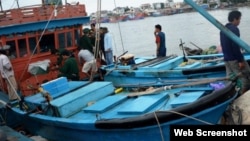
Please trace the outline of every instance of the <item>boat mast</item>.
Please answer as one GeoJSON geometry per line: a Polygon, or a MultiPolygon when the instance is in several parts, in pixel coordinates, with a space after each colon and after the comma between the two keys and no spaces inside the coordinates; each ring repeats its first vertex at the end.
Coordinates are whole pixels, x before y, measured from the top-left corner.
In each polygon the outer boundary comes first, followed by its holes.
{"type": "Polygon", "coordinates": [[[17,6],[19,10],[19,0],[16,0],[17,6]]]}
{"type": "Polygon", "coordinates": [[[248,52],[250,52],[250,46],[242,40],[232,32],[229,30],[222,24],[213,17],[205,10],[199,6],[195,3],[194,4],[193,0],[183,0],[187,3],[198,12],[208,20],[219,29],[225,34],[232,40],[236,43],[242,48],[246,50],[248,52]]]}
{"type": "Polygon", "coordinates": [[[2,12],[3,10],[2,4],[1,0],[0,1],[0,6],[2,12]]]}

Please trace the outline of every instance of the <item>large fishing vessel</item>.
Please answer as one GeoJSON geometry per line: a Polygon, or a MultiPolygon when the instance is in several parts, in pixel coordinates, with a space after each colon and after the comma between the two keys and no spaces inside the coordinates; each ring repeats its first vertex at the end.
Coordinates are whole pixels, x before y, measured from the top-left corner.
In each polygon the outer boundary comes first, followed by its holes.
{"type": "MultiPolygon", "coordinates": [[[[41,0],[41,4],[23,7],[13,8],[15,9],[3,10],[2,6],[1,4],[0,19],[0,49],[6,50],[13,66],[17,83],[23,95],[28,95],[34,93],[39,85],[46,81],[57,78],[57,71],[50,70],[51,66],[55,65],[57,60],[57,55],[51,53],[51,51],[56,50],[66,49],[76,53],[77,45],[78,40],[82,34],[83,25],[89,24],[90,19],[86,12],[85,5],[80,3],[72,4],[68,4],[66,0],[64,5],[61,0],[41,0]]],[[[1,80],[2,91],[5,85],[3,80],[1,80]]],[[[85,77],[82,73],[81,78],[85,77]]]]}

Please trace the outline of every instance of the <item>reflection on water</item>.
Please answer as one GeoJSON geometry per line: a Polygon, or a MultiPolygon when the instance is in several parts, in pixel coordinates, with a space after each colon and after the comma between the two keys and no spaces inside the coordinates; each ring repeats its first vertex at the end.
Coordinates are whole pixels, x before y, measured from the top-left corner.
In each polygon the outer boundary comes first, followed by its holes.
{"type": "MultiPolygon", "coordinates": [[[[136,55],[137,56],[151,56],[155,55],[155,48],[154,29],[155,24],[162,24],[162,31],[166,33],[166,38],[167,54],[177,54],[181,56],[182,52],[179,47],[180,39],[184,42],[186,46],[193,48],[197,48],[189,42],[191,42],[198,46],[202,48],[207,48],[213,45],[219,45],[219,29],[203,17],[203,16],[196,12],[191,13],[175,14],[175,15],[159,17],[149,17],[142,20],[129,21],[125,22],[115,23],[104,23],[100,26],[105,26],[109,28],[110,33],[112,33],[114,41],[114,55],[119,56],[122,52],[127,51],[136,55]]],[[[250,8],[244,7],[239,9],[242,13],[241,23],[240,23],[239,27],[241,34],[241,39],[248,44],[250,43],[250,33],[249,35],[250,27],[248,24],[250,21],[250,16],[246,16],[250,12],[250,8]]],[[[230,11],[225,9],[226,10],[219,10],[209,11],[209,13],[224,25],[227,21],[227,16],[230,11]]]]}

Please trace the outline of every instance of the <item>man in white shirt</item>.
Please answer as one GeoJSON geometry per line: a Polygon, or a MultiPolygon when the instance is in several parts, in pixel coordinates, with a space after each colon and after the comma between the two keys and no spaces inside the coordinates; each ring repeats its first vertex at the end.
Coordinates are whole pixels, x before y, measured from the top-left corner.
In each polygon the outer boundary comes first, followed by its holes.
{"type": "Polygon", "coordinates": [[[85,49],[81,49],[78,54],[78,57],[80,64],[83,64],[82,71],[84,73],[91,79],[89,80],[92,80],[92,78],[90,78],[92,72],[92,74],[93,74],[97,72],[97,67],[96,60],[94,56],[89,50],[85,49]]]}
{"type": "Polygon", "coordinates": [[[113,47],[112,41],[112,37],[110,33],[109,32],[107,27],[103,27],[104,37],[104,46],[105,54],[105,58],[107,65],[113,64],[113,50],[112,45],[113,47]]]}
{"type": "Polygon", "coordinates": [[[5,54],[5,51],[4,50],[0,50],[0,70],[2,78],[5,80],[7,87],[9,98],[9,100],[17,100],[18,98],[17,89],[17,85],[13,70],[12,65],[9,59],[5,54]]]}

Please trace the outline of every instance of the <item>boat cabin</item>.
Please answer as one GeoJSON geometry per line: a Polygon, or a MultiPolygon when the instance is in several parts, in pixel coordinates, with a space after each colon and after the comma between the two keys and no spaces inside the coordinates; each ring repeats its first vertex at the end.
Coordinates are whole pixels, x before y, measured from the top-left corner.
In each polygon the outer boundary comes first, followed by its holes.
{"type": "Polygon", "coordinates": [[[57,60],[57,55],[51,53],[51,51],[65,49],[75,52],[77,47],[78,40],[82,34],[83,25],[89,24],[90,19],[87,15],[85,5],[78,3],[74,5],[69,4],[63,5],[45,4],[19,8],[2,11],[0,11],[0,49],[6,50],[7,54],[11,60],[14,69],[16,80],[20,87],[21,91],[24,95],[32,94],[37,90],[37,86],[46,81],[57,77],[57,71],[50,71],[49,68],[55,64],[57,60]],[[29,72],[30,68],[35,65],[38,64],[35,69],[36,71],[29,72]],[[40,65],[41,62],[45,64],[40,65]]]}

